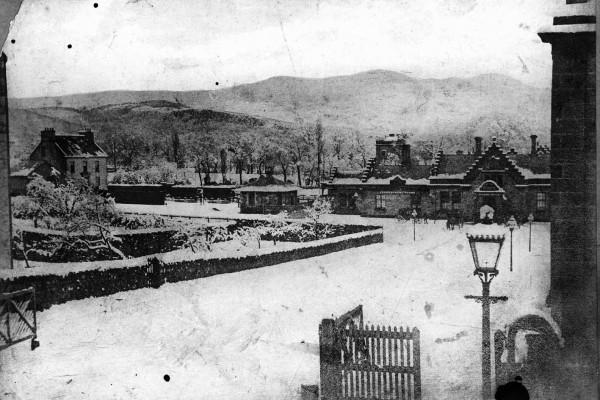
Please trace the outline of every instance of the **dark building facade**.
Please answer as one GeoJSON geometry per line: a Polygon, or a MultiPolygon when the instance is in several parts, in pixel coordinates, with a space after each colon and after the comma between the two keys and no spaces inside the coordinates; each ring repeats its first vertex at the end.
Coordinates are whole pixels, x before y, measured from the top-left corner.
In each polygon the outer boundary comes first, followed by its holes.
{"type": "Polygon", "coordinates": [[[95,141],[93,132],[89,129],[82,130],[75,134],[68,134],[58,135],[53,128],[46,128],[41,133],[41,140],[30,156],[30,162],[35,163],[46,162],[58,171],[63,179],[85,178],[93,186],[103,190],[107,190],[107,154],[95,141]]]}
{"type": "Polygon", "coordinates": [[[561,352],[561,387],[565,390],[563,398],[578,399],[598,399],[597,263],[596,244],[597,223],[596,202],[596,78],[595,1],[583,0],[567,0],[563,8],[564,14],[554,18],[553,26],[540,34],[542,41],[551,44],[553,65],[552,84],[551,165],[552,177],[551,200],[552,217],[551,234],[551,286],[548,301],[553,317],[560,326],[564,342],[561,352]]]}
{"type": "Polygon", "coordinates": [[[537,221],[548,221],[550,217],[549,199],[550,183],[549,165],[550,157],[547,146],[538,146],[537,137],[532,135],[532,147],[529,154],[518,154],[513,150],[507,152],[493,139],[484,150],[482,138],[476,137],[476,148],[474,153],[447,154],[441,150],[435,155],[432,165],[418,165],[411,160],[410,147],[403,138],[392,136],[375,141],[377,154],[362,171],[342,171],[334,170],[329,180],[324,186],[333,200],[336,213],[357,214],[367,216],[394,217],[400,215],[408,217],[414,208],[420,216],[435,218],[446,218],[455,215],[469,221],[479,219],[481,210],[486,206],[494,209],[494,220],[503,221],[512,215],[524,221],[531,212],[537,221]]]}

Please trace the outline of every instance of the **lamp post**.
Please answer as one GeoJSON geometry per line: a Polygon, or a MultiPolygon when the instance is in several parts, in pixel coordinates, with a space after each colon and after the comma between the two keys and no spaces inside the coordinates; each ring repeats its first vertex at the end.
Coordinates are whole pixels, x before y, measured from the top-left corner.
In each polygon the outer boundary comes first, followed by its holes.
{"type": "Polygon", "coordinates": [[[532,223],[534,219],[534,217],[532,213],[530,213],[528,217],[529,227],[529,252],[531,252],[531,247],[532,223]]]}
{"type": "Polygon", "coordinates": [[[517,226],[517,222],[513,215],[511,216],[507,223],[507,225],[510,231],[510,270],[512,273],[513,269],[513,232],[516,226],[517,226]]]}
{"type": "Polygon", "coordinates": [[[416,209],[413,209],[411,215],[413,219],[413,241],[416,241],[416,220],[417,214],[416,209]]]}
{"type": "Polygon", "coordinates": [[[475,235],[467,234],[475,266],[474,275],[477,275],[482,284],[482,296],[475,296],[469,295],[464,297],[482,303],[482,400],[488,400],[491,396],[491,360],[490,337],[490,304],[507,300],[507,296],[490,296],[490,285],[493,278],[499,274],[497,266],[504,240],[504,235],[475,235]]]}

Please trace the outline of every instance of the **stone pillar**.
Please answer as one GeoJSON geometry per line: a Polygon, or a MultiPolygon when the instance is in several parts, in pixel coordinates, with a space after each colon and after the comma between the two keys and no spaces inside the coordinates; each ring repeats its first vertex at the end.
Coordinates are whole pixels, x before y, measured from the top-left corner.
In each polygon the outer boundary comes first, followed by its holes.
{"type": "Polygon", "coordinates": [[[11,245],[12,232],[11,231],[11,214],[9,188],[10,162],[9,147],[8,110],[6,70],[6,65],[7,57],[3,52],[0,58],[0,268],[12,268],[11,245]]]}
{"type": "Polygon", "coordinates": [[[597,399],[597,369],[598,355],[597,338],[596,237],[597,218],[596,209],[596,59],[595,18],[593,14],[593,2],[588,1],[590,15],[577,15],[554,18],[554,26],[547,31],[539,34],[543,42],[552,44],[552,50],[551,153],[552,186],[551,191],[551,287],[547,302],[554,318],[560,326],[564,342],[560,358],[560,375],[564,381],[559,383],[563,398],[597,399]]]}

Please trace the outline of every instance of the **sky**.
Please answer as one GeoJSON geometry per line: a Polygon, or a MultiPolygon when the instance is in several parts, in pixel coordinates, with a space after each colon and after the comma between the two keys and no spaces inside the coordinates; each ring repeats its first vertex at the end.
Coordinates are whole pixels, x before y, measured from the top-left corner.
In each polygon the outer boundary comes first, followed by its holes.
{"type": "Polygon", "coordinates": [[[8,57],[9,97],[51,96],[109,90],[190,90],[213,89],[253,82],[280,75],[314,78],[351,74],[373,69],[388,69],[419,78],[467,77],[487,73],[502,73],[537,87],[549,87],[551,83],[551,60],[550,45],[542,43],[536,33],[552,23],[552,16],[563,1],[551,0],[224,0],[24,0],[3,48],[8,57]]]}

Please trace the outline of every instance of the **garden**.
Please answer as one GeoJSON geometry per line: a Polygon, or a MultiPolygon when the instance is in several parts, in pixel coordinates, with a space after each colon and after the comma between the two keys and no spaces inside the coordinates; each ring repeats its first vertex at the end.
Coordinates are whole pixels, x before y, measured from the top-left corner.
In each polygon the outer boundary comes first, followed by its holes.
{"type": "Polygon", "coordinates": [[[238,219],[232,221],[208,223],[199,218],[164,217],[160,216],[127,214],[117,210],[112,199],[96,192],[83,181],[70,181],[58,186],[37,177],[28,185],[27,196],[13,197],[12,210],[14,219],[13,258],[24,261],[27,267],[31,267],[30,261],[55,262],[78,262],[126,259],[185,249],[192,253],[209,253],[217,249],[225,251],[238,251],[268,247],[283,248],[285,244],[314,241],[363,231],[364,227],[326,224],[321,222],[321,216],[331,213],[331,205],[327,200],[319,199],[305,210],[306,218],[302,220],[291,220],[286,213],[270,216],[263,220],[238,219]]]}

